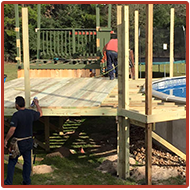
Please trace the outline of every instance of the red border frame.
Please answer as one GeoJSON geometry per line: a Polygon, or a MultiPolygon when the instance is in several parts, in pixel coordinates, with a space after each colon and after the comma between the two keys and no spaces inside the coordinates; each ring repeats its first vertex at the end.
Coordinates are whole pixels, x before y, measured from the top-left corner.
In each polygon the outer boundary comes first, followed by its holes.
{"type": "Polygon", "coordinates": [[[2,27],[1,34],[1,89],[1,143],[1,186],[4,188],[187,188],[189,185],[189,2],[187,1],[116,1],[118,2],[110,1],[56,1],[3,1],[1,4],[1,29],[2,27]],[[4,29],[4,4],[44,4],[46,3],[51,4],[100,4],[104,3],[108,4],[186,4],[186,43],[186,57],[186,93],[187,93],[186,100],[186,155],[186,185],[31,185],[27,186],[21,185],[4,185],[4,76],[4,29]]]}

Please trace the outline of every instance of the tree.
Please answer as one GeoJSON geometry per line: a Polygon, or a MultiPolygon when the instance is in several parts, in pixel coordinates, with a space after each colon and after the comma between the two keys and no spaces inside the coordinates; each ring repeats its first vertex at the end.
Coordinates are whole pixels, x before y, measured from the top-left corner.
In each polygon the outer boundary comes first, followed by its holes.
{"type": "MultiPolygon", "coordinates": [[[[67,28],[71,27],[76,28],[96,28],[96,4],[41,4],[41,28],[67,28]]],[[[154,4],[154,27],[161,29],[165,28],[169,28],[170,24],[170,9],[171,7],[175,8],[175,27],[182,27],[182,25],[186,27],[186,4],[154,4]]],[[[14,61],[16,54],[16,34],[14,30],[15,26],[15,19],[14,4],[4,4],[4,48],[6,57],[12,61],[14,61]]],[[[21,16],[21,10],[22,6],[28,7],[29,17],[29,42],[30,54],[31,58],[35,58],[36,54],[37,35],[35,29],[37,26],[37,4],[26,4],[24,5],[19,5],[20,25],[20,30],[22,33],[21,16]]],[[[146,13],[145,4],[129,4],[130,18],[129,17],[130,29],[130,48],[133,49],[134,25],[134,11],[139,9],[139,26],[141,30],[141,37],[145,33],[146,13]]],[[[107,26],[108,12],[108,4],[100,4],[100,25],[104,27],[107,26]]],[[[113,30],[116,31],[117,29],[117,5],[112,3],[112,16],[111,25],[113,30]]],[[[146,41],[142,40],[142,46],[146,41]]],[[[22,37],[21,39],[21,45],[22,43],[22,37]]]]}

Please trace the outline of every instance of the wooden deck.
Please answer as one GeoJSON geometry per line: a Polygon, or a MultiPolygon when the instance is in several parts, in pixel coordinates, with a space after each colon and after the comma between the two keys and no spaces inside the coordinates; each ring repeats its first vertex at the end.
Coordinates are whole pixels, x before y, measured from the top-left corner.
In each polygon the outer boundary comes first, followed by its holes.
{"type": "MultiPolygon", "coordinates": [[[[113,80],[111,81],[106,78],[30,78],[31,92],[31,99],[36,96],[39,100],[41,108],[42,107],[44,115],[51,116],[53,110],[65,109],[65,114],[69,114],[68,109],[74,109],[77,115],[76,110],[88,108],[100,108],[101,104],[117,84],[117,80],[113,80]]],[[[15,97],[19,95],[25,97],[24,86],[24,78],[19,78],[8,82],[4,83],[4,101],[5,115],[10,114],[14,108],[15,104],[15,97]]]]}
{"type": "MultiPolygon", "coordinates": [[[[118,108],[118,87],[117,80],[110,80],[107,78],[30,78],[31,92],[31,98],[37,96],[40,102],[40,105],[42,108],[44,116],[99,116],[103,115],[112,116],[116,116],[118,113],[117,106],[118,108]]],[[[16,111],[14,105],[15,97],[19,95],[25,97],[24,86],[24,78],[19,78],[8,82],[5,82],[4,87],[4,116],[10,116],[16,111]]],[[[129,96],[130,100],[129,109],[132,113],[136,113],[145,114],[145,95],[139,92],[141,86],[146,82],[143,78],[138,80],[130,80],[129,85],[129,96]]],[[[184,105],[178,105],[172,102],[162,102],[161,100],[157,100],[153,98],[152,107],[152,113],[156,115],[164,115],[168,116],[169,113],[174,113],[174,117],[176,117],[176,119],[185,118],[186,114],[184,105]]]]}

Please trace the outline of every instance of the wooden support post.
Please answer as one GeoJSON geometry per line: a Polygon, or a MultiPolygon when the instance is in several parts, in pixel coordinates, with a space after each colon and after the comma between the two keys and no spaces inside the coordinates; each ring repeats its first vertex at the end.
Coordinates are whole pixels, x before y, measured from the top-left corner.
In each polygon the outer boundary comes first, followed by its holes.
{"type": "Polygon", "coordinates": [[[37,7],[37,13],[38,13],[37,17],[38,15],[37,20],[37,60],[41,59],[40,58],[40,34],[41,20],[41,4],[38,4],[37,7]]]}
{"type": "Polygon", "coordinates": [[[96,6],[96,34],[97,32],[96,39],[96,48],[97,48],[96,50],[98,53],[99,56],[101,50],[100,49],[100,36],[99,32],[100,26],[100,11],[98,3],[96,6]]]}
{"type": "MultiPolygon", "coordinates": [[[[150,4],[146,5],[146,57],[145,76],[145,95],[146,93],[145,102],[145,114],[147,115],[151,115],[152,113],[152,63],[153,39],[153,4],[150,4]]],[[[145,137],[146,157],[146,170],[145,172],[146,182],[149,185],[153,184],[152,183],[152,123],[148,124],[146,124],[145,131],[145,137]]]]}
{"type": "Polygon", "coordinates": [[[16,26],[15,30],[16,34],[16,45],[17,55],[16,59],[17,61],[17,65],[20,65],[21,63],[21,47],[20,38],[20,34],[19,19],[19,15],[18,4],[16,4],[14,5],[15,9],[15,16],[16,26]]]}
{"type": "Polygon", "coordinates": [[[173,64],[174,60],[174,8],[171,8],[170,23],[170,77],[173,77],[173,66],[174,62],[173,64]]]}
{"type": "Polygon", "coordinates": [[[146,166],[145,170],[146,184],[148,185],[152,185],[152,124],[146,124],[145,131],[145,139],[146,155],[146,166]]]}
{"type": "Polygon", "coordinates": [[[138,60],[139,53],[138,55],[139,47],[139,12],[137,11],[135,11],[135,43],[134,41],[135,45],[135,80],[138,80],[138,65],[139,59],[138,60]]]}
{"type": "Polygon", "coordinates": [[[33,176],[33,148],[31,151],[31,176],[33,176]]]}
{"type": "MultiPolygon", "coordinates": [[[[118,109],[122,109],[122,96],[123,92],[122,85],[122,40],[120,39],[122,31],[122,6],[117,6],[117,26],[118,50],[118,109]]],[[[125,170],[122,172],[122,169],[120,165],[121,164],[121,160],[120,144],[121,140],[120,133],[120,126],[122,122],[122,118],[124,117],[118,116],[117,134],[117,153],[118,157],[117,164],[118,162],[117,169],[117,176],[118,174],[120,178],[124,172],[123,176],[125,176],[125,170]]]]}
{"type": "MultiPolygon", "coordinates": [[[[123,86],[124,90],[125,90],[124,94],[125,96],[123,100],[124,104],[124,109],[127,110],[129,109],[129,6],[124,6],[124,44],[124,53],[125,57],[123,62],[124,62],[125,65],[124,66],[123,81],[124,79],[123,86]]],[[[125,134],[125,144],[123,148],[125,149],[125,162],[126,171],[125,178],[130,176],[129,163],[129,158],[130,152],[129,147],[130,129],[130,122],[129,118],[125,117],[125,122],[123,126],[125,134]]]]}
{"type": "Polygon", "coordinates": [[[50,133],[49,121],[49,117],[47,115],[45,118],[45,143],[46,151],[49,151],[50,149],[50,143],[49,139],[50,133]]]}
{"type": "MultiPolygon", "coordinates": [[[[118,6],[117,9],[117,20],[118,42],[118,99],[118,109],[128,109],[129,105],[129,7],[127,6],[121,7],[123,6],[118,6]]],[[[117,147],[118,153],[118,174],[120,178],[126,179],[126,177],[129,177],[129,126],[130,124],[129,119],[119,115],[118,120],[118,149],[117,147]]]]}
{"type": "Polygon", "coordinates": [[[29,43],[28,26],[28,8],[22,8],[22,25],[23,41],[23,54],[24,70],[24,76],[25,92],[25,105],[26,107],[30,107],[30,71],[29,54],[29,43]]]}
{"type": "Polygon", "coordinates": [[[108,28],[111,28],[111,12],[112,4],[109,4],[108,7],[108,28]]]}

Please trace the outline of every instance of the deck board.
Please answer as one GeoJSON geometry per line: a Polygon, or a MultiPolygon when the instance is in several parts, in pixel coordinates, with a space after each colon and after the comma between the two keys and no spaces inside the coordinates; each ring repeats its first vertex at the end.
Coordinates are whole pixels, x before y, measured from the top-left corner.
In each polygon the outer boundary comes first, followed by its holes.
{"type": "MultiPolygon", "coordinates": [[[[40,102],[41,107],[81,107],[90,107],[99,106],[102,102],[109,94],[112,89],[117,85],[117,81],[111,81],[105,78],[54,78],[56,79],[50,78],[30,78],[31,90],[31,100],[35,96],[37,96],[40,102]]],[[[7,82],[4,85],[4,107],[14,107],[15,97],[19,95],[25,96],[24,89],[24,78],[20,78],[13,81],[7,82]]]]}
{"type": "MultiPolygon", "coordinates": [[[[40,105],[44,111],[45,115],[77,115],[83,114],[90,115],[117,115],[118,99],[118,80],[111,80],[111,81],[107,78],[102,77],[100,78],[31,78],[30,82],[31,86],[31,99],[35,96],[37,96],[40,102],[40,105]]],[[[10,115],[14,112],[14,102],[17,95],[25,97],[24,88],[24,78],[20,78],[11,81],[5,82],[4,87],[4,100],[5,114],[10,115]]],[[[145,96],[140,92],[140,88],[145,82],[144,78],[137,80],[129,80],[129,110],[136,112],[136,113],[145,114],[145,96]]],[[[170,112],[185,111],[185,105],[179,105],[175,103],[171,102],[163,102],[160,100],[152,98],[152,114],[166,113],[166,115],[170,112]]]]}

